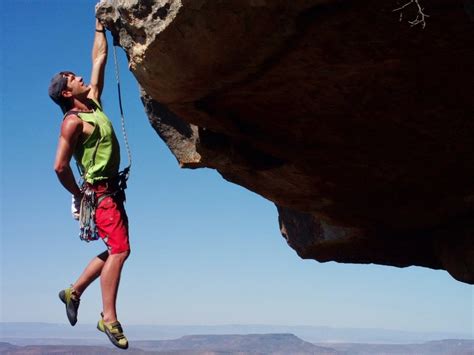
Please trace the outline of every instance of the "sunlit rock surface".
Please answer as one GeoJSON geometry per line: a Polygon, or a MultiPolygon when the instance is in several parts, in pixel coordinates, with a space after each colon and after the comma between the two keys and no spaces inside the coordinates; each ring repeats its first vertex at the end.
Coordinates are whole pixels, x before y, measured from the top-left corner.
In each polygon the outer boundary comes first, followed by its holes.
{"type": "Polygon", "coordinates": [[[97,13],[127,53],[132,71],[143,89],[142,98],[151,123],[184,168],[216,168],[225,179],[244,186],[277,204],[282,234],[301,257],[325,261],[387,264],[401,267],[415,265],[446,270],[458,280],[474,284],[473,208],[474,204],[474,30],[472,1],[439,0],[419,1],[425,14],[426,26],[408,24],[417,17],[416,5],[412,4],[399,11],[392,11],[410,1],[384,0],[341,1],[327,0],[300,1],[266,0],[108,0],[98,6],[97,13]]]}

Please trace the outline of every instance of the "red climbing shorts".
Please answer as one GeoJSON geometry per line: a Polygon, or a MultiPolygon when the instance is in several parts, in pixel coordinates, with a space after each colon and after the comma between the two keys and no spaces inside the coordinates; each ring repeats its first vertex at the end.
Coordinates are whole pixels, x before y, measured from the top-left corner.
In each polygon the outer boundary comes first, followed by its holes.
{"type": "MultiPolygon", "coordinates": [[[[130,250],[128,224],[128,218],[124,206],[124,202],[125,196],[123,192],[120,192],[111,196],[107,196],[102,199],[96,208],[96,213],[95,218],[97,230],[100,237],[105,243],[110,254],[116,254],[128,251],[130,250]]],[[[117,190],[110,187],[108,182],[98,182],[90,186],[95,191],[97,200],[101,198],[101,196],[112,193],[117,190]]]]}

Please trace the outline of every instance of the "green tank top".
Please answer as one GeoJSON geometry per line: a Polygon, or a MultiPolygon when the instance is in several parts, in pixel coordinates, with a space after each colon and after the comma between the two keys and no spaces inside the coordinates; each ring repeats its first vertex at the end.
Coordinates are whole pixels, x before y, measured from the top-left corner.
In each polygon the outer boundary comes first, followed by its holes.
{"type": "Polygon", "coordinates": [[[93,112],[75,112],[80,119],[94,126],[93,132],[82,144],[78,144],[74,153],[74,157],[78,163],[84,181],[92,184],[96,182],[116,176],[118,174],[120,162],[120,148],[111,123],[102,110],[101,106],[96,101],[92,101],[94,105],[93,112]]]}

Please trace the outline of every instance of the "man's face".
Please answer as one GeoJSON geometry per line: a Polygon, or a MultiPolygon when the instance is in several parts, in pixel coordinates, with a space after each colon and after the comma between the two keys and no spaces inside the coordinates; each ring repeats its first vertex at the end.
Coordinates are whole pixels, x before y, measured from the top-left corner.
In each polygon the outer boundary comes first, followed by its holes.
{"type": "Polygon", "coordinates": [[[82,77],[78,76],[71,72],[67,72],[63,73],[63,75],[67,80],[67,89],[63,90],[63,95],[66,97],[80,96],[87,95],[87,94],[90,90],[90,86],[84,84],[83,79],[82,77]]]}

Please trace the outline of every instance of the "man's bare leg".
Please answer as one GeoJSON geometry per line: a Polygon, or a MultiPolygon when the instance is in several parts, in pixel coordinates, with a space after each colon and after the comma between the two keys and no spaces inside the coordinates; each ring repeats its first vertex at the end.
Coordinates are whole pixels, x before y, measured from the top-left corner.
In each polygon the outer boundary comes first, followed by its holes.
{"type": "Polygon", "coordinates": [[[103,306],[103,319],[105,323],[111,323],[117,321],[116,306],[117,293],[119,285],[121,272],[123,266],[130,253],[129,251],[109,255],[103,267],[100,275],[101,283],[103,306]]]}
{"type": "Polygon", "coordinates": [[[74,290],[77,297],[80,297],[81,295],[90,284],[98,278],[101,273],[107,259],[109,255],[107,250],[93,259],[92,259],[83,272],[72,286],[74,290]]]}
{"type": "Polygon", "coordinates": [[[80,296],[91,283],[100,275],[108,257],[108,250],[91,260],[91,261],[87,266],[78,279],[71,287],[60,291],[58,296],[65,305],[66,307],[66,314],[71,325],[74,326],[77,322],[77,317],[80,300],[80,296]]]}

